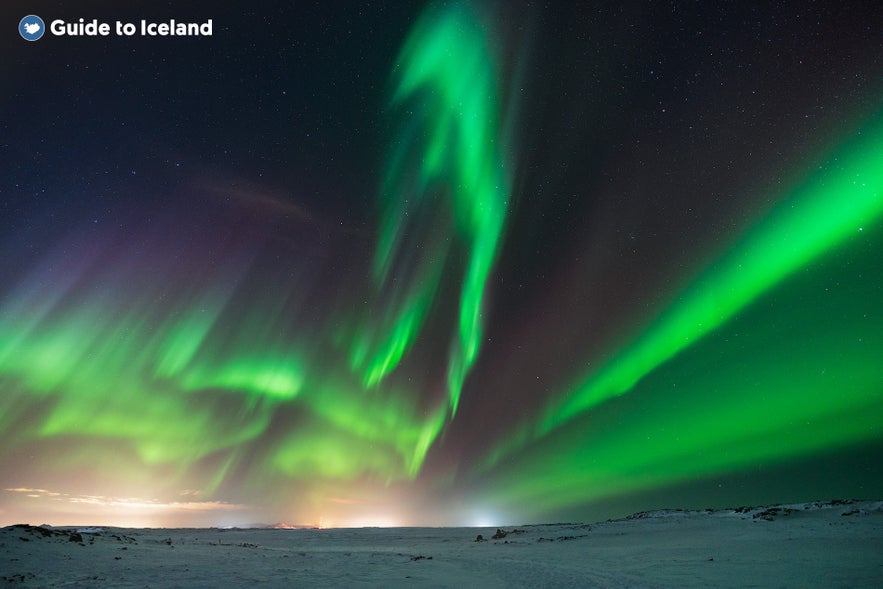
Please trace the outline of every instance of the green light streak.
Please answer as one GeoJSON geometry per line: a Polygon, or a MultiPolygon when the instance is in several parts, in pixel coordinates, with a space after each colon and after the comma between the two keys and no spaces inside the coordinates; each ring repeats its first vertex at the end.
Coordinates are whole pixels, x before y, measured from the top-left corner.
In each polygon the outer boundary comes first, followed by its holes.
{"type": "Polygon", "coordinates": [[[717,331],[646,376],[626,395],[620,396],[556,429],[492,471],[493,488],[487,501],[512,507],[539,505],[550,511],[566,507],[749,469],[769,467],[792,459],[882,439],[883,367],[877,359],[883,346],[883,317],[879,313],[879,280],[868,280],[854,269],[878,265],[883,227],[865,228],[861,242],[775,288],[766,304],[752,306],[717,331]]]}
{"type": "Polygon", "coordinates": [[[484,469],[499,468],[500,499],[508,502],[541,500],[553,508],[741,468],[763,460],[774,461],[883,437],[878,417],[883,409],[879,355],[882,348],[878,282],[863,279],[861,269],[878,267],[873,248],[849,250],[850,244],[878,232],[883,207],[883,118],[878,117],[767,214],[728,252],[690,284],[680,297],[629,345],[547,407],[535,424],[515,432],[488,456],[484,469]],[[621,406],[630,406],[629,419],[613,426],[603,420],[621,406]],[[845,292],[835,298],[817,284],[834,284],[845,292]],[[762,305],[751,305],[763,297],[776,311],[764,316],[762,305]],[[847,260],[824,255],[836,251],[847,260]],[[854,281],[851,292],[842,285],[854,281]]]}
{"type": "Polygon", "coordinates": [[[155,374],[160,377],[171,377],[181,372],[193,359],[218,317],[223,304],[217,303],[211,305],[212,312],[207,312],[203,306],[172,327],[161,348],[160,357],[155,374]]]}
{"type": "Polygon", "coordinates": [[[188,373],[182,385],[188,390],[195,390],[211,388],[246,391],[255,395],[287,400],[296,397],[302,388],[305,379],[303,372],[297,365],[296,356],[292,355],[275,359],[261,358],[238,358],[225,364],[218,370],[201,370],[188,373]]]}
{"type": "Polygon", "coordinates": [[[260,256],[260,241],[235,245],[210,241],[227,230],[238,236],[237,227],[220,228],[171,244],[155,236],[118,243],[89,234],[66,237],[0,300],[0,384],[7,395],[0,403],[2,435],[8,451],[56,439],[73,441],[56,457],[59,464],[84,458],[76,450],[88,445],[94,464],[132,466],[133,459],[147,470],[200,479],[200,487],[213,493],[232,476],[307,481],[354,481],[367,478],[385,483],[416,478],[428,452],[457,406],[460,390],[480,348],[485,285],[497,254],[509,195],[497,142],[499,134],[494,62],[476,15],[464,5],[432,8],[416,24],[401,52],[393,81],[392,108],[402,121],[402,134],[392,148],[382,187],[382,222],[374,263],[375,299],[360,322],[339,322],[311,317],[295,304],[305,298],[290,266],[277,268],[260,256]],[[452,283],[460,293],[456,315],[443,341],[449,348],[447,383],[439,387],[449,398],[427,399],[423,391],[386,379],[405,360],[452,283]],[[30,418],[20,423],[13,418],[28,413],[30,418]]]}
{"type": "MultiPolygon", "coordinates": [[[[249,444],[258,444],[267,433],[273,416],[288,413],[318,420],[328,426],[313,439],[301,428],[290,435],[298,447],[320,446],[339,449],[346,443],[327,440],[328,435],[378,447],[376,456],[356,470],[382,469],[374,474],[388,481],[415,477],[431,444],[444,424],[444,410],[429,412],[418,406],[413,391],[375,387],[368,396],[361,384],[336,378],[334,362],[315,367],[297,350],[307,346],[268,327],[287,293],[277,293],[280,304],[258,304],[244,316],[228,313],[226,300],[206,293],[221,293],[230,280],[225,277],[203,288],[181,288],[187,294],[167,303],[174,313],[150,304],[152,293],[119,297],[121,291],[92,285],[57,301],[41,323],[7,313],[0,314],[0,379],[5,389],[19,391],[15,394],[54,399],[43,417],[20,434],[19,443],[62,436],[119,440],[129,445],[146,465],[191,464],[218,452],[231,453],[222,466],[227,469],[235,454],[250,453],[249,444]]],[[[269,463],[278,473],[306,478],[337,471],[326,467],[298,471],[297,465],[316,465],[299,459],[283,467],[287,456],[298,456],[282,443],[269,463]]],[[[208,476],[214,489],[221,472],[208,476]]],[[[112,456],[116,450],[111,445],[103,451],[112,456]]]]}
{"type": "Polygon", "coordinates": [[[473,12],[464,4],[427,10],[413,29],[399,57],[391,105],[407,119],[390,158],[382,191],[383,213],[382,230],[374,261],[374,275],[381,287],[389,288],[403,270],[411,275],[404,298],[368,333],[362,333],[351,353],[351,365],[365,369],[363,381],[368,385],[377,384],[397,367],[420,334],[438,290],[445,263],[457,243],[466,247],[465,273],[460,291],[456,338],[450,344],[447,384],[450,412],[456,412],[463,383],[478,354],[482,335],[481,311],[485,298],[486,284],[496,258],[505,218],[509,191],[498,144],[500,133],[494,60],[485,33],[473,12]],[[429,211],[436,216],[432,230],[418,232],[416,244],[410,234],[415,219],[429,211]],[[451,217],[452,227],[443,232],[446,217],[451,217]],[[423,247],[425,251],[415,260],[412,252],[423,247]]]}
{"type": "Polygon", "coordinates": [[[328,374],[305,394],[303,400],[310,408],[312,415],[328,425],[331,430],[345,431],[370,445],[381,444],[393,449],[397,457],[388,463],[395,467],[383,472],[389,479],[414,478],[419,471],[429,447],[444,426],[445,411],[441,408],[426,412],[421,409],[416,401],[412,391],[382,387],[372,390],[370,396],[354,398],[353,392],[359,390],[358,385],[348,384],[328,374]]]}
{"type": "Polygon", "coordinates": [[[677,304],[665,313],[632,344],[598,372],[590,376],[559,404],[548,409],[540,425],[540,432],[545,433],[578,414],[612,397],[626,392],[648,373],[728,320],[759,296],[797,270],[846,239],[854,236],[883,212],[883,131],[870,127],[856,144],[846,148],[751,230],[735,248],[696,280],[684,293],[677,304]]]}
{"type": "Polygon", "coordinates": [[[411,293],[399,309],[391,310],[384,323],[389,326],[388,331],[382,331],[378,325],[371,330],[364,330],[357,335],[350,354],[350,365],[353,370],[364,370],[363,383],[368,388],[376,385],[399,364],[403,357],[418,335],[429,313],[441,276],[441,265],[434,263],[425,279],[413,285],[411,293]],[[372,345],[376,350],[371,362],[368,362],[367,354],[372,345]]]}

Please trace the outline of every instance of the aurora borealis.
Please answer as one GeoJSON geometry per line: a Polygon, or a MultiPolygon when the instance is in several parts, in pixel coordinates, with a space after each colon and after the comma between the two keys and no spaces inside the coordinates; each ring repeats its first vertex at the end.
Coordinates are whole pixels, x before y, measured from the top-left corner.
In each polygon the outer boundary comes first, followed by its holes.
{"type": "MultiPolygon", "coordinates": [[[[89,15],[51,5],[27,8],[46,18],[214,19],[211,39],[3,38],[3,69],[0,209],[0,520],[133,525],[223,525],[283,522],[312,525],[398,525],[581,520],[649,508],[811,500],[836,496],[878,498],[883,489],[883,174],[883,13],[868,6],[660,6],[638,3],[618,7],[467,2],[335,7],[253,2],[245,10],[195,4],[184,9],[91,7],[89,15]]],[[[4,5],[4,31],[24,16],[4,5]]]]}

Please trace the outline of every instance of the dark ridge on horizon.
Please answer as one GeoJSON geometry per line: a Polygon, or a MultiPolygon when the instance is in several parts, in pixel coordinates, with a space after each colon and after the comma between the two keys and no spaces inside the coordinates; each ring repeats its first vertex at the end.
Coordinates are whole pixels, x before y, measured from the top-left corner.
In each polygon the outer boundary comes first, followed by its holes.
{"type": "MultiPolygon", "coordinates": [[[[879,504],[878,507],[883,507],[883,499],[832,499],[826,500],[804,501],[755,505],[746,505],[717,508],[663,508],[639,511],[621,517],[591,522],[557,522],[506,524],[501,527],[529,527],[533,528],[552,527],[584,526],[603,523],[622,522],[681,514],[686,515],[733,513],[753,516],[757,519],[766,519],[780,513],[786,515],[796,512],[864,504],[879,504]]],[[[85,534],[99,534],[106,530],[198,530],[237,531],[260,530],[301,531],[407,529],[500,529],[500,525],[421,525],[399,526],[320,527],[312,525],[264,524],[229,526],[183,527],[132,527],[97,525],[70,525],[56,526],[46,523],[34,525],[23,522],[0,527],[0,530],[18,528],[34,530],[77,532],[85,534]]]]}

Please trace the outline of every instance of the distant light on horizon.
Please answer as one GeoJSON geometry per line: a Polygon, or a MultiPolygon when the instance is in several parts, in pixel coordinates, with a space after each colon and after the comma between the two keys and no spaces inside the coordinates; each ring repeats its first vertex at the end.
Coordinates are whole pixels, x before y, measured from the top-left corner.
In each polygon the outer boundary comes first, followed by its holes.
{"type": "MultiPolygon", "coordinates": [[[[283,528],[498,527],[549,522],[595,521],[661,506],[672,508],[883,495],[883,57],[872,8],[731,2],[676,11],[649,1],[642,11],[622,11],[613,3],[536,3],[489,0],[429,0],[386,7],[340,1],[330,12],[279,1],[268,15],[215,2],[211,9],[224,34],[201,40],[128,39],[108,44],[86,36],[10,44],[3,74],[17,83],[0,112],[0,524],[283,528]]],[[[153,3],[123,11],[96,4],[82,19],[152,18],[153,3]]]]}

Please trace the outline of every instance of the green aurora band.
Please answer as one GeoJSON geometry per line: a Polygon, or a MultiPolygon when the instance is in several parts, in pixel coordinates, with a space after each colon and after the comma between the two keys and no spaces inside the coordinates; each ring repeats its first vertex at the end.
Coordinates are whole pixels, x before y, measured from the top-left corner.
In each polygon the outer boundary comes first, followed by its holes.
{"type": "Polygon", "coordinates": [[[140,471],[173,472],[170,485],[187,473],[202,473],[202,480],[188,483],[213,494],[235,473],[246,480],[303,481],[307,483],[369,481],[387,485],[416,478],[428,450],[456,409],[462,385],[479,351],[485,286],[499,247],[508,195],[496,140],[498,131],[494,62],[483,30],[468,7],[458,5],[426,12],[404,44],[394,76],[393,111],[403,121],[382,186],[382,224],[373,271],[375,301],[346,328],[346,314],[335,310],[318,325],[305,308],[303,270],[275,266],[264,278],[259,271],[260,244],[244,248],[224,243],[217,255],[194,248],[185,237],[179,243],[162,236],[69,237],[0,299],[0,425],[7,451],[49,440],[76,441],[40,458],[41,471],[94,467],[99,475],[128,479],[140,471]],[[444,280],[453,283],[454,257],[465,252],[462,292],[448,347],[449,366],[436,399],[427,402],[408,380],[389,378],[404,362],[432,312],[444,280]],[[407,227],[409,217],[445,215],[451,223],[407,227]],[[415,247],[424,253],[418,260],[409,256],[415,247]],[[88,443],[88,454],[73,448],[88,443]]]}
{"type": "Polygon", "coordinates": [[[783,198],[728,251],[689,284],[667,309],[630,343],[550,402],[533,423],[523,426],[490,452],[482,467],[496,484],[488,501],[514,506],[539,503],[548,509],[674,484],[835,448],[883,439],[883,366],[879,361],[883,343],[883,319],[880,315],[879,257],[883,208],[883,116],[879,115],[783,198]]]}
{"type": "MultiPolygon", "coordinates": [[[[398,57],[391,79],[389,115],[396,124],[379,184],[379,225],[372,255],[351,254],[365,265],[362,282],[349,276],[329,290],[294,240],[288,250],[260,239],[272,222],[245,228],[247,214],[175,231],[176,219],[136,234],[86,227],[61,237],[11,284],[0,285],[0,459],[34,453],[26,474],[67,473],[172,493],[187,487],[226,499],[242,488],[267,501],[349,501],[398,483],[419,485],[422,472],[435,492],[449,493],[451,480],[427,467],[427,455],[458,411],[465,415],[464,385],[481,351],[489,283],[503,243],[512,181],[500,64],[483,18],[464,2],[431,6],[415,24],[398,57]]],[[[481,503],[521,513],[555,509],[739,471],[883,439],[883,324],[880,270],[883,236],[883,115],[879,115],[794,189],[769,200],[778,203],[623,346],[601,359],[587,358],[590,368],[512,431],[502,432],[475,471],[454,467],[471,484],[488,483],[481,503]]]]}
{"type": "Polygon", "coordinates": [[[372,313],[377,313],[359,333],[350,355],[352,367],[364,370],[363,384],[373,387],[394,370],[420,334],[439,291],[443,275],[452,282],[455,248],[461,244],[466,250],[457,322],[457,333],[450,346],[447,376],[447,389],[451,414],[456,414],[463,383],[478,354],[482,337],[482,314],[486,285],[499,249],[508,201],[509,191],[499,145],[500,130],[494,61],[485,32],[466,4],[430,8],[416,24],[398,60],[392,104],[403,114],[402,132],[395,142],[381,191],[383,199],[383,222],[373,273],[379,289],[372,313]]]}

